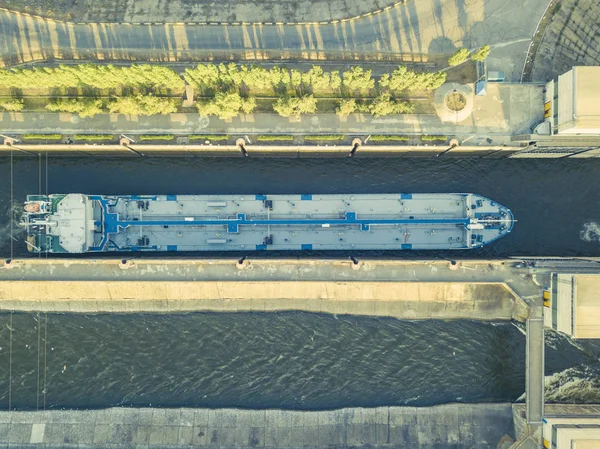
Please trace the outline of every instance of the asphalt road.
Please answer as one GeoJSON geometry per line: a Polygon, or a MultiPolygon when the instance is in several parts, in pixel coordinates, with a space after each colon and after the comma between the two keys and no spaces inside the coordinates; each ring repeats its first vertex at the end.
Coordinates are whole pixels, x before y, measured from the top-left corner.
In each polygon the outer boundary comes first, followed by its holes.
{"type": "Polygon", "coordinates": [[[34,61],[61,59],[65,60],[188,61],[237,58],[253,60],[276,59],[385,59],[390,57],[411,59],[410,54],[422,55],[451,52],[461,46],[472,48],[487,44],[492,45],[492,54],[488,59],[488,69],[505,71],[508,79],[519,80],[528,44],[549,0],[407,0],[406,2],[381,13],[348,21],[322,24],[171,24],[77,24],[58,22],[0,10],[0,59],[5,66],[34,61]]]}

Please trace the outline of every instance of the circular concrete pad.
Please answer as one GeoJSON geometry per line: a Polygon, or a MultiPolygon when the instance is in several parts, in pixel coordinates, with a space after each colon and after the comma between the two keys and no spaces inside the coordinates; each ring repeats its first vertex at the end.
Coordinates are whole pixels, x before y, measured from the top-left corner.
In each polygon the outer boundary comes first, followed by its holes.
{"type": "Polygon", "coordinates": [[[471,114],[473,109],[474,97],[473,89],[469,86],[456,83],[446,83],[436,90],[434,94],[434,106],[437,114],[442,122],[449,122],[458,123],[468,118],[471,114]]]}

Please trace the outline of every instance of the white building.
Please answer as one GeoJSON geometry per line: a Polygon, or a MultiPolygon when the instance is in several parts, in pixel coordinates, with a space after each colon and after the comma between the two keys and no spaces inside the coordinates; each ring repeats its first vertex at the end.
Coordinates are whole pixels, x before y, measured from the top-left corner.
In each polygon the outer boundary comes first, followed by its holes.
{"type": "Polygon", "coordinates": [[[575,338],[600,338],[600,274],[561,274],[553,273],[551,279],[551,288],[550,301],[545,301],[544,314],[544,326],[559,331],[575,338]]]}
{"type": "Polygon", "coordinates": [[[566,135],[600,135],[600,67],[591,67],[577,66],[546,85],[545,102],[544,108],[545,112],[545,121],[550,123],[553,134],[566,135]]]}
{"type": "Polygon", "coordinates": [[[563,404],[550,407],[552,409],[551,413],[544,417],[542,429],[543,445],[545,449],[600,449],[600,405],[575,405],[563,404]]]}

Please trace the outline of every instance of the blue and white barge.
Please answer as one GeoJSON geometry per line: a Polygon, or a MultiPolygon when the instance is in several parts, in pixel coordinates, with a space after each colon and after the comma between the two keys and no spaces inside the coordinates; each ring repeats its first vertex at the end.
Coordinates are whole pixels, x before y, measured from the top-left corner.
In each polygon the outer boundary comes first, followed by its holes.
{"type": "Polygon", "coordinates": [[[480,195],[457,193],[411,194],[236,195],[90,195],[74,194],[28,195],[23,223],[28,232],[27,244],[30,251],[49,253],[79,253],[157,251],[244,251],[267,250],[455,250],[481,247],[509,233],[514,226],[514,216],[508,208],[480,195]]]}

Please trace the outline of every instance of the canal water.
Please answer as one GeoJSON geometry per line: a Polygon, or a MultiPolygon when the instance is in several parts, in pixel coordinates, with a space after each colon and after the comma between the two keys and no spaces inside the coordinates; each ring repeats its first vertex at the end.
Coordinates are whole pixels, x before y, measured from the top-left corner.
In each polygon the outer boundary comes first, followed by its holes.
{"type": "MultiPolygon", "coordinates": [[[[411,405],[425,406],[450,402],[511,401],[523,396],[525,381],[525,335],[517,324],[462,321],[404,321],[380,318],[297,313],[260,313],[145,315],[0,314],[0,409],[89,408],[118,405],[322,409],[350,406],[411,405]]],[[[518,221],[512,234],[478,250],[466,253],[360,253],[371,257],[504,257],[514,255],[564,256],[600,256],[600,160],[561,160],[361,158],[346,159],[104,158],[56,158],[14,157],[11,204],[10,159],[0,157],[0,256],[10,257],[10,215],[18,216],[25,194],[37,192],[123,194],[295,193],[472,192],[486,195],[512,209],[518,221]]],[[[600,402],[600,345],[587,341],[574,342],[550,331],[547,335],[546,367],[548,399],[566,402],[600,402]]],[[[22,233],[15,229],[12,245],[14,257],[27,255],[22,233]]],[[[300,256],[339,257],[341,253],[319,254],[296,254],[300,256]]]]}
{"type": "MultiPolygon", "coordinates": [[[[376,257],[501,257],[521,255],[556,256],[600,256],[600,159],[497,159],[479,158],[332,158],[318,159],[264,158],[146,158],[50,157],[46,166],[44,157],[21,157],[14,158],[13,210],[18,214],[27,193],[47,192],[52,193],[141,194],[322,193],[447,192],[472,192],[487,196],[509,207],[518,221],[511,234],[483,248],[467,252],[429,253],[395,252],[368,252],[359,254],[376,257]]],[[[0,161],[0,255],[10,254],[10,159],[4,156],[0,161]]],[[[16,230],[13,241],[14,257],[27,254],[23,233],[16,230]]],[[[318,253],[310,257],[346,257],[347,253],[318,253]]]]}
{"type": "MultiPolygon", "coordinates": [[[[472,321],[402,321],[394,319],[290,312],[286,313],[201,313],[168,315],[134,314],[130,315],[0,314],[0,408],[7,409],[9,402],[12,409],[91,408],[114,406],[176,406],[308,409],[329,409],[348,406],[411,405],[424,406],[450,402],[487,402],[516,400],[523,394],[525,382],[525,339],[522,329],[511,323],[487,323],[472,321]]],[[[591,350],[574,346],[564,337],[550,333],[546,356],[547,375],[554,376],[555,394],[590,403],[599,399],[600,362],[591,350]],[[558,392],[567,383],[568,392],[558,392]]]]}

